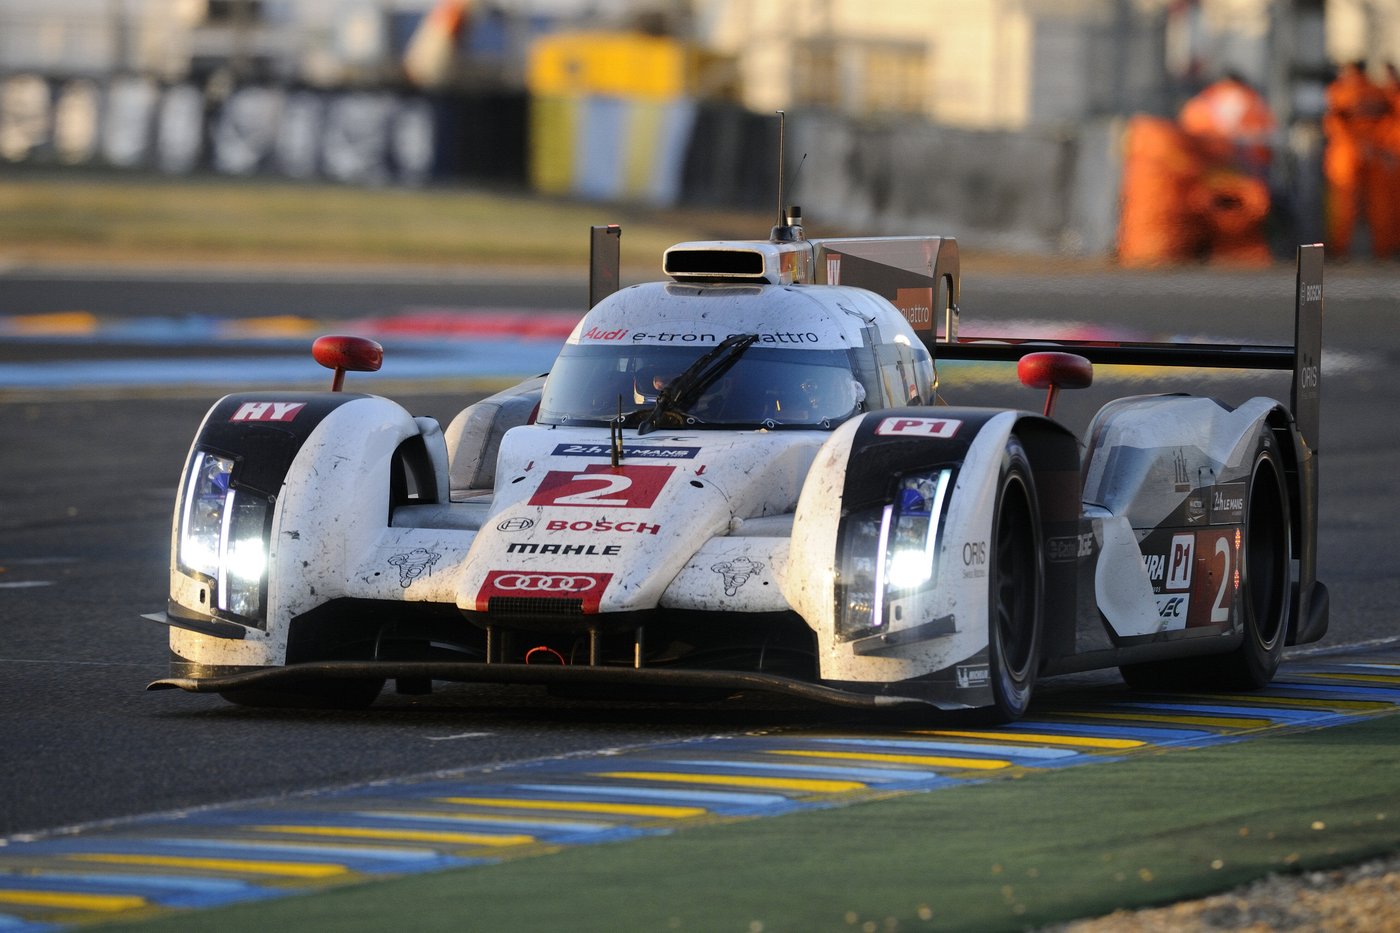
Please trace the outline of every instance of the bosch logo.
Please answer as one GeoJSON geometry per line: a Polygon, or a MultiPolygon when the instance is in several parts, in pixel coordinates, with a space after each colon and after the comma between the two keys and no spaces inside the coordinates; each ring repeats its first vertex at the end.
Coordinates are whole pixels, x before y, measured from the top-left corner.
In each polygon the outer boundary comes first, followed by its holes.
{"type": "Polygon", "coordinates": [[[600,584],[596,577],[585,575],[546,574],[508,573],[495,577],[493,582],[497,589],[503,591],[519,591],[565,593],[582,593],[590,591],[600,584]]]}
{"type": "Polygon", "coordinates": [[[529,518],[511,518],[499,522],[496,527],[499,531],[506,532],[521,531],[530,529],[534,527],[535,521],[529,518]]]}

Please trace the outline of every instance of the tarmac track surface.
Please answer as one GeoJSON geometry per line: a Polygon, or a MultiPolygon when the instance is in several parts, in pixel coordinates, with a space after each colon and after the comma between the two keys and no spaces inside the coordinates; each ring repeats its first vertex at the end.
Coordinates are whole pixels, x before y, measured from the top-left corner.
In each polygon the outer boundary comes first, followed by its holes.
{"type": "MultiPolygon", "coordinates": [[[[480,768],[708,737],[738,730],[840,726],[844,720],[830,711],[756,701],[689,707],[585,706],[509,689],[451,688],[425,698],[386,696],[366,714],[272,713],[231,708],[217,698],[143,693],[142,685],[165,672],[164,630],[136,618],[163,602],[169,514],[182,458],[204,409],[230,387],[143,388],[131,384],[72,392],[0,385],[0,608],[7,639],[0,653],[0,740],[8,763],[0,790],[0,836],[150,813],[461,768],[480,768]]],[[[1332,591],[1332,627],[1326,645],[1364,645],[1394,634],[1400,528],[1397,524],[1400,389],[1388,377],[1400,355],[1392,272],[1346,269],[1328,274],[1319,573],[1332,591]]],[[[1061,326],[1068,320],[1147,333],[1207,333],[1231,339],[1278,343],[1290,340],[1291,272],[1278,268],[1271,273],[1078,277],[1047,281],[1023,277],[964,284],[964,328],[989,315],[1061,326]]],[[[100,327],[140,319],[186,324],[194,317],[261,317],[287,309],[315,322],[405,316],[427,308],[472,310],[472,283],[396,281],[358,290],[363,306],[346,308],[347,294],[316,282],[276,284],[155,280],[119,285],[103,276],[12,272],[0,278],[0,317],[86,312],[100,327]]],[[[167,340],[104,342],[95,332],[44,337],[12,330],[0,343],[0,367],[9,362],[151,359],[189,355],[167,340]]],[[[575,314],[571,288],[547,285],[491,293],[487,306],[575,314]]],[[[954,372],[943,372],[943,394],[950,402],[1036,406],[1026,390],[978,380],[975,391],[960,389],[954,372]]],[[[392,393],[415,412],[446,420],[472,397],[468,387],[444,392],[438,385],[392,393]]],[[[1063,396],[1063,417],[1080,426],[1105,397],[1157,389],[1103,377],[1096,388],[1063,396]]],[[[197,355],[208,358],[285,350],[201,340],[197,355]]],[[[1255,394],[1261,386],[1212,375],[1212,392],[1255,394]]],[[[415,351],[386,339],[388,380],[398,357],[415,351]]],[[[312,380],[319,371],[302,355],[312,380]]]]}

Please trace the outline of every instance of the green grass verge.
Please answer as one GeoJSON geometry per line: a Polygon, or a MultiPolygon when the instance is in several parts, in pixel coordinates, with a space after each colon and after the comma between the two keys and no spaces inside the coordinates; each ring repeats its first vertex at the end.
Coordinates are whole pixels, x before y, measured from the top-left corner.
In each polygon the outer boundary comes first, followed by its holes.
{"type": "Polygon", "coordinates": [[[662,250],[683,239],[766,237],[769,219],[758,215],[663,211],[542,199],[526,194],[456,188],[366,188],[260,180],[172,179],[144,176],[18,171],[0,180],[0,258],[13,262],[62,260],[100,262],[157,261],[175,263],[240,262],[348,262],[490,266],[528,265],[586,270],[589,226],[604,223],[622,223],[624,261],[656,270],[662,250]]]}
{"type": "Polygon", "coordinates": [[[1400,846],[1400,717],[1392,715],[1327,729],[1189,751],[1169,751],[1126,760],[780,817],[692,828],[668,836],[572,849],[502,864],[332,889],[322,893],[157,920],[119,928],[176,932],[196,922],[203,931],[274,929],[357,931],[672,931],[1014,930],[1216,893],[1266,875],[1356,862],[1400,846]]]}

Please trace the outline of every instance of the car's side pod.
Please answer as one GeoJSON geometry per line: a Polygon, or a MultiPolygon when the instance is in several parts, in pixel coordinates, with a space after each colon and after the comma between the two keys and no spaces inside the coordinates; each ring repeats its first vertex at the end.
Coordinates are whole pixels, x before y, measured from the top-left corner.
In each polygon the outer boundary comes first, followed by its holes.
{"type": "Polygon", "coordinates": [[[936,359],[1016,362],[1030,351],[1063,350],[1083,357],[1095,365],[1167,366],[1287,371],[1293,375],[1288,412],[1281,412],[1269,421],[1279,436],[1281,448],[1293,456],[1287,467],[1293,515],[1298,517],[1294,552],[1297,556],[1296,596],[1288,644],[1315,642],[1325,634],[1328,622],[1328,597],[1326,587],[1316,579],[1320,416],[1320,397],[1322,381],[1322,330],[1324,310],[1323,247],[1320,243],[1298,246],[1294,316],[1294,340],[1292,346],[1232,344],[1077,341],[1036,339],[1033,349],[1023,339],[982,336],[977,341],[937,340],[923,334],[925,344],[936,359]]]}

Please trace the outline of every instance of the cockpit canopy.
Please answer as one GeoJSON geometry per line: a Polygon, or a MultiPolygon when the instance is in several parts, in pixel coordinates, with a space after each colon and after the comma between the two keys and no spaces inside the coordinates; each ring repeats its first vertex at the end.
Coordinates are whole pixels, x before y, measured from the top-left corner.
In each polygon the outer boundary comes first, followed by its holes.
{"type": "MultiPolygon", "coordinates": [[[[832,427],[861,410],[866,390],[853,374],[849,350],[781,350],[749,346],[725,370],[695,392],[677,398],[676,411],[682,425],[734,428],[767,426],[832,427]]],[[[702,351],[689,347],[613,345],[566,345],[551,372],[544,391],[538,421],[549,424],[601,423],[640,411],[653,409],[666,386],[671,385],[702,356],[702,351]]]]}
{"type": "Polygon", "coordinates": [[[926,400],[932,391],[932,362],[897,311],[881,298],[863,290],[839,287],[685,285],[652,283],[618,291],[595,307],[573,331],[546,381],[537,421],[549,425],[601,425],[621,418],[624,426],[640,428],[779,428],[830,429],[861,411],[926,400]]]}

